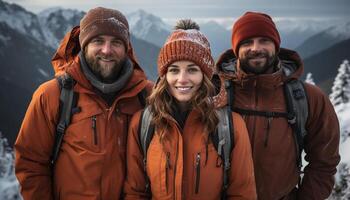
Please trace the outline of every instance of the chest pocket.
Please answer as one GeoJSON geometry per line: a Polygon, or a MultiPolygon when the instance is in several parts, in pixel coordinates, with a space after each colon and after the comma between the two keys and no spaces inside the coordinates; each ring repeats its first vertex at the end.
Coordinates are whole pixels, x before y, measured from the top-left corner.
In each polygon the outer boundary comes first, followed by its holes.
{"type": "Polygon", "coordinates": [[[222,187],[223,179],[222,161],[213,145],[209,143],[208,149],[208,153],[206,149],[207,148],[203,148],[199,151],[193,154],[192,155],[192,160],[193,165],[192,170],[193,170],[192,181],[190,188],[192,188],[191,192],[194,199],[219,199],[221,192],[222,187]]]}
{"type": "Polygon", "coordinates": [[[101,109],[96,105],[98,104],[92,104],[78,105],[82,110],[78,113],[77,113],[72,116],[70,125],[67,127],[62,147],[67,146],[74,149],[78,153],[85,150],[95,152],[99,152],[101,145],[103,136],[101,134],[105,133],[104,120],[105,120],[101,109]]]}

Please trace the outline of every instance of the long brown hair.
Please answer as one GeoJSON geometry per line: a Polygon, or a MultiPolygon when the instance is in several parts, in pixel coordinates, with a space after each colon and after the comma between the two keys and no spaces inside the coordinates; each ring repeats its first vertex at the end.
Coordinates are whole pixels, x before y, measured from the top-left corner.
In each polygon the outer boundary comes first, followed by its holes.
{"type": "MultiPolygon", "coordinates": [[[[172,109],[171,105],[175,103],[174,97],[169,93],[167,89],[169,86],[166,80],[165,76],[163,76],[156,85],[152,92],[148,98],[148,104],[150,105],[151,111],[153,115],[153,119],[152,123],[155,124],[155,128],[159,131],[161,140],[165,135],[165,133],[170,130],[169,120],[173,119],[171,118],[172,109]]],[[[208,77],[204,75],[201,87],[197,91],[195,95],[191,98],[190,103],[191,109],[196,109],[200,114],[199,118],[200,122],[204,125],[204,130],[209,133],[213,132],[215,130],[218,123],[218,118],[215,112],[215,109],[212,98],[215,92],[215,88],[213,84],[208,77]]]]}

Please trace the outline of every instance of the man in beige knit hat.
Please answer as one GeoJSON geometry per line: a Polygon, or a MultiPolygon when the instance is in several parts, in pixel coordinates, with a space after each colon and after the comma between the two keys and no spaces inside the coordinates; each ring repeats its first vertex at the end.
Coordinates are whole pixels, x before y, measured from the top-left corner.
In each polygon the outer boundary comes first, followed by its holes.
{"type": "Polygon", "coordinates": [[[143,94],[153,86],[147,79],[143,71],[135,59],[130,41],[129,25],[124,15],[116,10],[99,7],[90,10],[83,18],[80,23],[80,27],[73,28],[65,37],[53,58],[52,63],[56,74],[56,78],[42,84],[36,91],[26,113],[15,145],[16,157],[16,175],[21,186],[21,193],[25,200],[32,199],[43,199],[47,200],[56,199],[101,199],[120,199],[125,175],[125,159],[127,128],[132,114],[144,106],[143,94]],[[65,100],[67,96],[72,96],[71,101],[65,100]]]}

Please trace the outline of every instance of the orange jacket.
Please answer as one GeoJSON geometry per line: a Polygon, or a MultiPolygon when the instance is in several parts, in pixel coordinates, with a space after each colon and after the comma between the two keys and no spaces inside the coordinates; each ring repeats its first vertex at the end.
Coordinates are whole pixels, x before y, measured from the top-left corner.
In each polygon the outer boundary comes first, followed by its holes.
{"type": "MultiPolygon", "coordinates": [[[[305,87],[309,105],[308,118],[306,125],[307,135],[305,138],[305,145],[306,159],[309,163],[305,168],[301,187],[296,189],[299,179],[299,173],[297,165],[296,145],[293,134],[293,130],[285,118],[273,118],[269,119],[265,117],[253,115],[243,117],[246,123],[251,143],[258,197],[259,200],[301,199],[304,200],[325,199],[329,196],[334,184],[334,180],[333,176],[336,171],[336,167],[339,162],[340,158],[338,149],[339,145],[339,125],[334,109],[327,96],[317,87],[305,83],[305,87]]],[[[232,64],[236,67],[235,62],[236,59],[231,49],[227,51],[222,55],[217,64],[218,69],[224,79],[231,79],[234,83],[234,106],[243,109],[276,112],[286,112],[286,104],[284,94],[283,85],[292,78],[299,78],[303,71],[303,65],[297,53],[293,51],[281,48],[278,57],[288,65],[292,65],[297,69],[289,76],[285,76],[281,69],[272,74],[255,75],[247,74],[240,70],[235,73],[223,73],[222,67],[232,64]]]]}
{"type": "Polygon", "coordinates": [[[64,72],[68,73],[77,81],[73,90],[79,94],[77,106],[81,108],[81,112],[72,115],[71,123],[66,129],[60,153],[53,172],[50,168],[50,157],[52,152],[55,132],[58,116],[60,91],[57,81],[54,79],[42,84],[35,92],[24,119],[15,144],[16,159],[15,164],[16,175],[21,186],[21,192],[25,200],[29,199],[40,200],[62,199],[67,200],[89,199],[94,200],[119,199],[121,194],[125,175],[125,156],[128,125],[132,115],[141,108],[137,95],[144,88],[151,89],[151,83],[147,81],[144,73],[135,61],[131,52],[129,56],[134,63],[134,72],[126,86],[122,89],[110,108],[102,98],[95,93],[89,82],[81,71],[78,53],[80,49],[78,39],[80,29],[76,27],[66,35],[53,59],[53,65],[57,74],[64,72]],[[91,127],[96,122],[96,128],[91,127]]]}
{"type": "MultiPolygon", "coordinates": [[[[169,121],[171,126],[171,132],[167,133],[166,139],[161,144],[156,130],[147,152],[147,174],[150,180],[152,195],[152,199],[187,199],[216,200],[220,199],[223,181],[223,168],[220,166],[221,160],[216,150],[211,142],[206,146],[208,137],[198,119],[198,113],[192,110],[187,119],[183,131],[178,128],[177,122],[174,120],[169,121]]],[[[229,175],[229,186],[226,192],[228,199],[244,200],[256,199],[256,193],[254,177],[254,173],[249,140],[243,119],[237,114],[233,112],[234,134],[234,148],[231,154],[231,167],[229,175]]],[[[138,129],[140,120],[140,111],[132,119],[129,130],[127,153],[127,177],[124,189],[126,195],[126,199],[151,199],[150,194],[145,193],[145,178],[143,160],[143,154],[140,146],[138,129]]]]}

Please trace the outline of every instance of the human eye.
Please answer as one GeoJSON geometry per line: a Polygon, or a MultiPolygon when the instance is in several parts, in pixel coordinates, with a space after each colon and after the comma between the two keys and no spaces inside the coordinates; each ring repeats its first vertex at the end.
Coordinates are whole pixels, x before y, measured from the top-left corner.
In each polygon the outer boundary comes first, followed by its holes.
{"type": "Polygon", "coordinates": [[[272,42],[272,40],[268,38],[261,38],[260,41],[262,43],[267,43],[272,42]]]}
{"type": "Polygon", "coordinates": [[[192,66],[188,68],[188,72],[193,73],[199,72],[200,70],[201,69],[197,66],[192,66]]]}
{"type": "Polygon", "coordinates": [[[167,71],[167,72],[172,73],[174,74],[179,72],[179,69],[175,67],[169,67],[167,71]]]}
{"type": "Polygon", "coordinates": [[[114,40],[113,39],[112,44],[116,46],[120,46],[124,44],[123,43],[121,40],[114,40]]]}
{"type": "Polygon", "coordinates": [[[95,38],[91,40],[91,43],[95,44],[99,45],[97,44],[102,44],[104,42],[103,39],[99,38],[95,38]]]}
{"type": "Polygon", "coordinates": [[[240,45],[241,46],[250,46],[248,45],[252,44],[253,41],[249,39],[245,40],[243,40],[240,45]]]}

